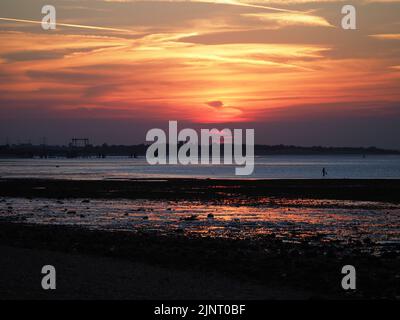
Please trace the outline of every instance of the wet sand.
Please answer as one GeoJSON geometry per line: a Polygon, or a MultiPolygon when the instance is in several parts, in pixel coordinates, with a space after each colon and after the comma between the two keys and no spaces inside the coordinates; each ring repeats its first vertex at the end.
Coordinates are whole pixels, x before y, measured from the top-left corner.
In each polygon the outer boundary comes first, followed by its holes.
{"type": "Polygon", "coordinates": [[[7,197],[35,197],[58,198],[98,198],[155,199],[215,201],[219,202],[251,200],[256,201],[261,198],[266,197],[357,200],[373,201],[400,202],[400,179],[386,180],[324,179],[316,180],[223,180],[201,179],[138,179],[118,181],[99,180],[89,181],[42,179],[0,179],[0,196],[7,197]]]}
{"type": "Polygon", "coordinates": [[[161,235],[174,235],[178,233],[184,236],[241,239],[248,239],[269,236],[292,242],[307,241],[317,246],[323,243],[335,243],[346,244],[352,241],[368,242],[372,244],[365,249],[373,250],[369,254],[379,255],[392,249],[391,245],[400,244],[400,204],[346,200],[292,199],[266,197],[256,201],[243,201],[239,203],[227,200],[223,203],[215,203],[208,201],[187,201],[136,199],[92,199],[70,198],[61,200],[52,198],[0,198],[0,222],[21,222],[33,224],[78,226],[86,229],[110,231],[151,232],[161,235]]]}
{"type": "MultiPolygon", "coordinates": [[[[40,272],[32,276],[32,265],[56,261],[65,275],[60,284],[64,283],[65,290],[59,290],[56,298],[96,298],[170,299],[186,298],[213,299],[217,298],[236,299],[279,299],[283,298],[324,299],[368,299],[377,298],[400,299],[400,249],[398,241],[385,243],[379,255],[375,255],[377,244],[368,238],[351,238],[345,242],[334,239],[328,241],[315,231],[311,237],[287,238],[275,232],[247,238],[200,236],[178,230],[166,234],[156,230],[95,230],[79,225],[79,221],[71,226],[63,225],[33,224],[23,220],[11,220],[7,219],[0,220],[0,247],[2,276],[0,293],[2,298],[53,298],[34,286],[39,285],[40,272]],[[341,288],[341,268],[346,264],[354,265],[357,270],[357,290],[349,292],[341,288]],[[137,288],[130,279],[136,279],[137,288]],[[83,268],[80,276],[78,268],[83,268]]],[[[353,205],[351,199],[399,204],[400,180],[288,180],[284,181],[194,180],[179,179],[119,181],[70,181],[18,179],[0,180],[0,197],[18,197],[35,200],[47,198],[56,201],[72,199],[140,199],[178,201],[199,201],[204,204],[257,206],[267,200],[271,207],[292,206],[296,207],[309,206],[313,199],[350,199],[349,208],[353,205]]],[[[331,207],[337,205],[324,200],[322,206],[331,207]]],[[[381,208],[376,202],[374,208],[381,208]]]]}

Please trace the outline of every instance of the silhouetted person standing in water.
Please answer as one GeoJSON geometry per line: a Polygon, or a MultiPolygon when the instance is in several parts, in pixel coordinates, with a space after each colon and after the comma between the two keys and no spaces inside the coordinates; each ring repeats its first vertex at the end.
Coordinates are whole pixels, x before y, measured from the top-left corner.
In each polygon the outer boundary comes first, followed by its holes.
{"type": "Polygon", "coordinates": [[[328,175],[326,174],[328,174],[326,169],[325,166],[322,170],[322,176],[324,177],[328,175]]]}

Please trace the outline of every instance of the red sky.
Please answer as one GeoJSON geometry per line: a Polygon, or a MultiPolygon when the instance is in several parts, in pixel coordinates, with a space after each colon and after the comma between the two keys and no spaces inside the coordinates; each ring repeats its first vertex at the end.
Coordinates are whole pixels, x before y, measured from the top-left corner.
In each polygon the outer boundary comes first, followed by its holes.
{"type": "Polygon", "coordinates": [[[44,31],[35,21],[41,21],[41,6],[46,2],[34,0],[1,0],[0,10],[0,139],[39,142],[44,135],[52,143],[67,143],[72,136],[84,135],[99,143],[136,143],[144,141],[146,129],[166,125],[168,120],[179,120],[185,127],[256,128],[256,143],[283,143],[307,145],[373,145],[400,148],[400,92],[399,88],[400,72],[400,3],[396,1],[353,1],[357,10],[357,30],[343,30],[340,25],[342,1],[273,0],[255,1],[72,1],[54,0],[58,22],[77,26],[58,26],[56,31],[44,31]]]}

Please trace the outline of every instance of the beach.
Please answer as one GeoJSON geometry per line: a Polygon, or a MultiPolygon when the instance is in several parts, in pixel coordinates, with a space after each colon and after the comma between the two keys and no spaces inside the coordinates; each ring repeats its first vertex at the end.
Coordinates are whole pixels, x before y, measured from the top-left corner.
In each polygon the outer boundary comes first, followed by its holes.
{"type": "Polygon", "coordinates": [[[287,287],[271,287],[250,281],[227,276],[214,271],[203,272],[195,270],[185,270],[152,264],[93,254],[66,253],[59,250],[51,251],[43,249],[21,248],[6,246],[0,246],[0,253],[3,258],[0,263],[2,272],[8,276],[0,278],[1,299],[28,299],[32,300],[43,299],[112,299],[157,300],[188,299],[192,300],[207,299],[282,299],[286,298],[299,299],[310,296],[306,291],[287,287]],[[37,284],[40,279],[40,273],[31,270],[39,270],[50,261],[54,264],[59,275],[56,291],[45,291],[37,284]]]}
{"type": "Polygon", "coordinates": [[[273,180],[265,179],[247,180],[233,179],[223,179],[147,178],[116,180],[83,180],[16,178],[0,178],[0,196],[52,198],[101,198],[110,199],[115,198],[124,199],[164,199],[216,201],[240,201],[240,199],[256,201],[266,197],[325,199],[334,199],[399,202],[400,184],[400,179],[279,179],[273,180]]]}
{"type": "Polygon", "coordinates": [[[399,261],[397,255],[388,253],[380,257],[365,255],[363,251],[367,244],[355,244],[350,248],[328,245],[320,248],[303,244],[293,244],[271,239],[263,241],[245,241],[214,239],[192,239],[180,236],[164,237],[155,235],[88,231],[77,228],[5,224],[1,224],[1,251],[6,258],[1,260],[2,268],[9,276],[2,278],[2,298],[41,298],[47,295],[43,292],[36,296],[41,289],[38,284],[41,266],[50,262],[60,268],[60,285],[54,296],[49,294],[47,298],[82,298],[111,299],[115,298],[146,299],[216,299],[341,299],[382,298],[397,299],[399,261]],[[357,265],[360,286],[356,292],[346,292],[340,289],[341,265],[350,263],[357,265]],[[63,282],[68,282],[67,288],[62,286],[63,282]]]}
{"type": "Polygon", "coordinates": [[[2,269],[13,276],[2,278],[2,298],[32,298],[161,299],[349,299],[378,298],[399,299],[400,278],[399,209],[398,193],[400,186],[400,180],[257,180],[147,179],[124,181],[73,181],[30,179],[1,179],[0,184],[0,244],[2,257],[2,269]],[[40,278],[40,270],[32,274],[30,261],[57,262],[61,267],[60,285],[55,296],[47,295],[34,286],[34,279],[40,278]],[[341,287],[341,267],[349,264],[357,267],[357,290],[344,291],[341,287]],[[16,287],[15,280],[20,273],[27,276],[16,287]]]}

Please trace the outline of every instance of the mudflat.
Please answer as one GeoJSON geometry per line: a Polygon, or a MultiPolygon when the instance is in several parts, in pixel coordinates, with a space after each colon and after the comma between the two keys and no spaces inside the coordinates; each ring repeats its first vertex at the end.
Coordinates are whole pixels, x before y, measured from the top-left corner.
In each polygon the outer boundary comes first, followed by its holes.
{"type": "Polygon", "coordinates": [[[218,201],[249,199],[256,200],[263,197],[270,197],[328,199],[335,199],[400,202],[400,179],[394,179],[367,180],[361,179],[329,179],[269,180],[252,180],[184,179],[180,178],[174,179],[135,179],[118,181],[114,180],[67,180],[45,179],[24,179],[0,179],[0,196],[19,197],[75,198],[119,198],[136,199],[209,200],[218,201]]]}

